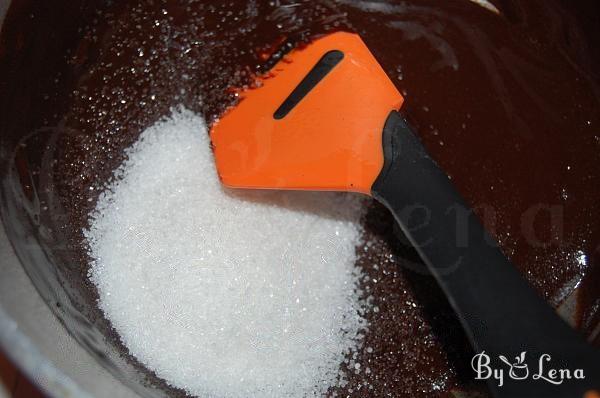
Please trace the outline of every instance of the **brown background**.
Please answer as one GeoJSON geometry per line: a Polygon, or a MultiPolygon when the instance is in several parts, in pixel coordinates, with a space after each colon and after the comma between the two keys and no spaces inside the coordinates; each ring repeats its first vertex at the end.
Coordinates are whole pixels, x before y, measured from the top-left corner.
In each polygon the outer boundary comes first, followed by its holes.
{"type": "Polygon", "coordinates": [[[0,382],[13,398],[41,398],[45,396],[19,371],[15,367],[4,354],[4,353],[0,351],[0,382]]]}

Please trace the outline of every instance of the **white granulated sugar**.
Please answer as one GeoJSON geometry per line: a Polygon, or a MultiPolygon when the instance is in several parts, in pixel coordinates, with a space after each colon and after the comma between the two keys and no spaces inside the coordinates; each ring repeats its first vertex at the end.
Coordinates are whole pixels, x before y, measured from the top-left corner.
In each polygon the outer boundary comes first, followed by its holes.
{"type": "Polygon", "coordinates": [[[354,264],[360,234],[358,220],[361,214],[361,198],[350,194],[259,191],[228,191],[220,185],[213,162],[206,126],[202,118],[184,109],[180,109],[148,129],[128,151],[128,160],[119,168],[90,217],[90,229],[84,232],[93,261],[89,275],[99,292],[99,305],[133,355],[171,385],[202,397],[292,397],[321,396],[331,387],[345,382],[339,365],[359,347],[366,322],[362,316],[365,304],[358,288],[359,273],[354,264]]]}

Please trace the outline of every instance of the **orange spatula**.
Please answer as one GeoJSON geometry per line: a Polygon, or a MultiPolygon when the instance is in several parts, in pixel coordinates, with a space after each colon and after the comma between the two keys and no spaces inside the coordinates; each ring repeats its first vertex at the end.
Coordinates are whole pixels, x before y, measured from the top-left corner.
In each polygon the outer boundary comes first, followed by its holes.
{"type": "Polygon", "coordinates": [[[229,187],[284,189],[355,191],[370,195],[386,205],[439,283],[456,311],[476,351],[484,351],[491,357],[490,369],[506,366],[498,356],[513,358],[525,350],[532,369],[527,379],[512,379],[507,368],[501,387],[497,379],[489,377],[488,384],[496,397],[582,397],[587,390],[600,386],[600,356],[529,287],[492,239],[398,112],[403,98],[360,38],[354,34],[338,32],[319,39],[304,48],[293,51],[260,80],[259,87],[240,91],[241,101],[213,125],[211,135],[218,172],[223,183],[229,187]],[[552,358],[543,365],[559,369],[582,369],[586,376],[584,380],[572,378],[556,384],[532,377],[545,353],[552,358]]]}

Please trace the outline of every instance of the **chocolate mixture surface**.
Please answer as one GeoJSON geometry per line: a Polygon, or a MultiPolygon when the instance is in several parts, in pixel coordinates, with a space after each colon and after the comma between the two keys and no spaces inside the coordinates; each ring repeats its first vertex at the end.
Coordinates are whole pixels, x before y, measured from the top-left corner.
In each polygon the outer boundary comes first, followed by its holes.
{"type": "MultiPolygon", "coordinates": [[[[238,1],[209,3],[200,1],[70,1],[40,2],[26,0],[13,2],[0,37],[0,128],[2,132],[2,159],[10,159],[17,147],[13,167],[34,225],[43,227],[63,280],[74,291],[72,299],[94,326],[109,336],[109,343],[124,349],[94,304],[97,295],[86,279],[88,261],[81,231],[101,189],[141,131],[180,103],[212,120],[237,99],[229,88],[249,84],[288,50],[326,32],[341,29],[359,32],[405,98],[403,110],[428,148],[531,284],[555,307],[578,307],[564,313],[597,344],[600,328],[600,87],[598,43],[600,7],[593,1],[573,3],[555,0],[496,1],[487,9],[468,0],[362,1],[238,1]]],[[[390,214],[374,203],[365,219],[365,246],[357,249],[365,275],[364,288],[375,297],[370,326],[359,360],[370,372],[352,373],[349,385],[335,393],[354,396],[430,397],[447,395],[452,389],[471,390],[470,351],[456,318],[433,279],[425,274],[414,251],[397,240],[390,214]]],[[[184,394],[165,385],[148,373],[149,382],[175,394],[184,394]]],[[[4,180],[12,177],[2,169],[4,180]]]]}

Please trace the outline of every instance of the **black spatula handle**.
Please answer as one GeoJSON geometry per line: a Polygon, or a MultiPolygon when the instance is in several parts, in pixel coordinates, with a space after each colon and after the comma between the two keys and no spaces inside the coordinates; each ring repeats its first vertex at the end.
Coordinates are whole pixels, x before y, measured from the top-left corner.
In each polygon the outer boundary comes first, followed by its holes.
{"type": "Polygon", "coordinates": [[[501,251],[456,190],[446,174],[435,163],[400,114],[394,111],[388,116],[383,133],[385,165],[372,187],[372,195],[390,209],[404,232],[439,283],[459,317],[476,353],[484,351],[491,359],[490,368],[504,369],[503,385],[498,387],[499,381],[490,377],[488,384],[496,397],[565,398],[582,397],[587,390],[600,387],[600,354],[589,345],[546,304],[528,284],[501,251]],[[570,369],[571,378],[556,385],[538,376],[540,358],[545,354],[551,355],[550,361],[542,360],[544,376],[551,369],[570,369]],[[516,381],[509,373],[509,366],[498,358],[502,355],[515,365],[513,376],[520,378],[525,375],[524,367],[515,357],[526,351],[523,363],[527,365],[528,377],[516,381]],[[584,380],[574,378],[575,369],[583,369],[584,380]]]}

